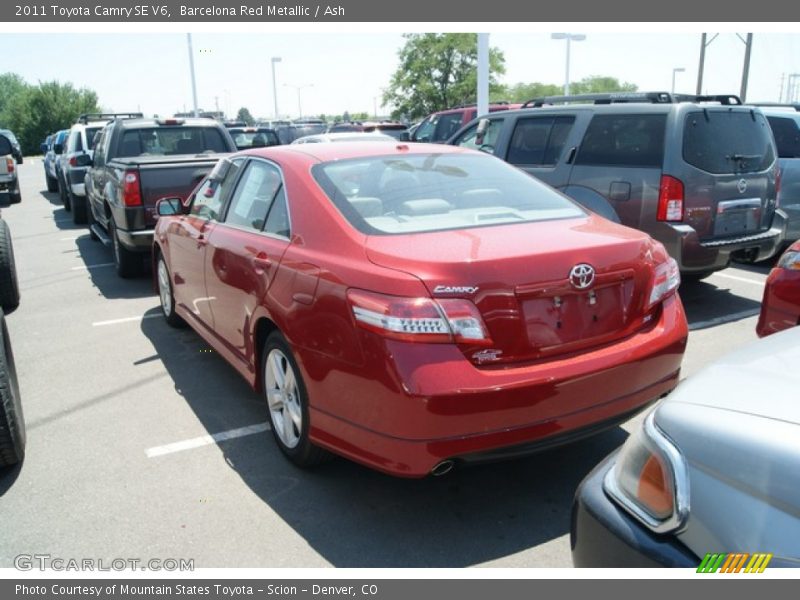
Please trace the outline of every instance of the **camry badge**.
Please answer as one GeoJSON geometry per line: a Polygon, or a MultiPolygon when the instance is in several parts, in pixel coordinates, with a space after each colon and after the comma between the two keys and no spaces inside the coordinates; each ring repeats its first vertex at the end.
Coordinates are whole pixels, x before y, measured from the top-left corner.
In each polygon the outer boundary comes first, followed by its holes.
{"type": "Polygon", "coordinates": [[[453,286],[437,285],[433,291],[436,294],[473,294],[477,292],[479,288],[476,286],[453,286]]]}
{"type": "Polygon", "coordinates": [[[582,263],[574,266],[569,273],[569,279],[571,284],[577,289],[581,290],[589,288],[593,284],[595,277],[595,269],[589,264],[582,263]]]}
{"type": "Polygon", "coordinates": [[[746,192],[747,188],[747,182],[746,180],[742,178],[737,183],[737,188],[740,194],[742,194],[746,192]]]}

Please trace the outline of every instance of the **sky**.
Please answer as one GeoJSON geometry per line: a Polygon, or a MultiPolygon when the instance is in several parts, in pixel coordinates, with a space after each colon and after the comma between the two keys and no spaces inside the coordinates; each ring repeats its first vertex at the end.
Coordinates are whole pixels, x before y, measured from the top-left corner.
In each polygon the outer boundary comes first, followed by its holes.
{"type": "MultiPolygon", "coordinates": [[[[234,26],[207,27],[192,33],[199,108],[207,110],[221,109],[233,117],[240,107],[247,107],[254,116],[268,118],[274,115],[271,57],[282,57],[275,70],[278,111],[281,116],[353,113],[389,114],[391,107],[381,106],[381,96],[398,64],[397,53],[403,42],[402,31],[442,31],[434,25],[421,30],[416,24],[401,24],[372,29],[368,24],[351,31],[336,31],[329,28],[284,32],[247,29],[233,32],[234,26]]],[[[1,33],[0,55],[13,58],[0,71],[14,71],[30,83],[55,80],[96,90],[102,109],[164,115],[193,108],[186,33],[173,26],[171,31],[150,32],[126,27],[112,33],[79,32],[1,33]]],[[[565,77],[565,42],[549,38],[551,30],[586,33],[586,40],[571,44],[570,80],[596,75],[610,76],[638,85],[640,90],[670,91],[674,68],[686,69],[675,74],[676,92],[695,93],[700,47],[700,32],[707,30],[711,38],[716,24],[687,26],[680,24],[620,25],[616,31],[613,24],[572,24],[558,28],[539,24],[506,26],[490,24],[482,28],[490,33],[490,45],[504,52],[506,73],[498,78],[502,83],[539,82],[563,85],[565,77]]],[[[783,29],[754,32],[748,93],[750,101],[779,101],[782,76],[800,72],[800,32],[790,24],[783,29]]],[[[739,94],[745,45],[731,29],[718,35],[707,47],[703,92],[739,94]]],[[[800,75],[795,79],[800,97],[800,75]]]]}

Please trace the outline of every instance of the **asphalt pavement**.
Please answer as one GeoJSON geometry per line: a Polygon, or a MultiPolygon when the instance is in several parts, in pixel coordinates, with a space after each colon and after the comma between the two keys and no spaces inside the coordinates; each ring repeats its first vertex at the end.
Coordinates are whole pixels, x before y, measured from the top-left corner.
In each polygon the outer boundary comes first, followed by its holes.
{"type": "MultiPolygon", "coordinates": [[[[443,477],[420,480],[395,479],[339,458],[312,471],[299,471],[282,457],[266,427],[267,411],[260,397],[191,330],[173,330],[161,318],[149,274],[136,280],[119,280],[113,269],[110,249],[90,239],[86,226],[76,226],[54,193],[47,193],[41,159],[28,159],[19,167],[23,202],[1,210],[12,232],[22,297],[20,308],[8,317],[29,437],[24,465],[0,473],[0,567],[13,567],[16,555],[43,553],[62,558],[193,559],[195,567],[571,567],[569,540],[570,503],[577,484],[595,464],[620,444],[642,416],[592,439],[528,458],[456,470],[443,477]]],[[[717,357],[756,339],[755,326],[768,266],[736,266],[680,290],[692,328],[682,374],[687,377],[717,357]]]]}

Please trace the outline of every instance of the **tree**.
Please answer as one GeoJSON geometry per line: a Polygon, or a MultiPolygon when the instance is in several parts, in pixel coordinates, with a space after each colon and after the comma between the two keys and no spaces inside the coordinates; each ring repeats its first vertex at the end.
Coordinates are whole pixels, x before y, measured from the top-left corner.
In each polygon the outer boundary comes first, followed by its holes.
{"type": "Polygon", "coordinates": [[[251,126],[255,123],[255,120],[250,112],[245,106],[239,109],[237,115],[236,120],[246,123],[246,125],[251,126]]]}
{"type": "Polygon", "coordinates": [[[618,92],[633,92],[638,90],[638,86],[632,83],[626,82],[620,82],[617,78],[606,76],[588,76],[577,82],[570,84],[570,94],[577,94],[601,93],[618,92]]]}
{"type": "Polygon", "coordinates": [[[503,86],[503,90],[497,94],[492,96],[492,100],[504,100],[514,103],[523,103],[529,100],[539,97],[557,95],[561,94],[563,90],[560,86],[553,84],[546,84],[537,82],[531,83],[519,83],[509,86],[503,86]]]}
{"type": "Polygon", "coordinates": [[[5,73],[0,76],[0,125],[7,122],[6,112],[13,98],[22,94],[29,88],[28,84],[24,81],[22,77],[14,73],[5,73]]]}
{"type": "MultiPolygon", "coordinates": [[[[439,34],[427,33],[423,34],[405,34],[406,43],[398,52],[399,64],[382,96],[382,104],[395,106],[391,116],[396,118],[403,115],[413,119],[450,107],[475,101],[477,82],[477,33],[451,33],[439,34]]],[[[503,52],[496,48],[490,48],[489,54],[490,72],[490,93],[501,91],[494,76],[505,73],[503,52]]]]}

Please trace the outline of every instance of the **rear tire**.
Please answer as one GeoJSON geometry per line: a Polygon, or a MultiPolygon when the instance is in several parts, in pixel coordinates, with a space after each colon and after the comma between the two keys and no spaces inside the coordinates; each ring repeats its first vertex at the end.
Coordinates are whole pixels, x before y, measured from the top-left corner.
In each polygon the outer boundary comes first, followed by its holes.
{"type": "Polygon", "coordinates": [[[15,192],[9,192],[9,204],[17,204],[21,203],[22,200],[21,193],[18,186],[15,192]]]}
{"type": "Polygon", "coordinates": [[[72,195],[67,191],[67,195],[71,198],[70,203],[72,208],[73,224],[87,224],[87,200],[85,196],[78,196],[72,195]]]}
{"type": "Polygon", "coordinates": [[[309,438],[310,421],[307,394],[301,373],[286,340],[279,332],[275,331],[266,340],[262,353],[261,369],[263,393],[267,403],[273,436],[281,452],[295,465],[302,468],[313,467],[331,458],[330,453],[312,443],[309,438]]]}
{"type": "Polygon", "coordinates": [[[48,174],[46,174],[46,183],[48,192],[58,192],[58,180],[52,177],[48,174]]]}
{"type": "Polygon", "coordinates": [[[156,275],[161,306],[162,313],[168,325],[175,328],[182,328],[186,326],[186,322],[175,312],[175,302],[171,277],[163,255],[159,253],[156,270],[156,275]]]}
{"type": "Polygon", "coordinates": [[[16,464],[24,458],[25,439],[25,428],[14,359],[4,315],[0,311],[0,467],[6,467],[16,464]]]}
{"type": "Polygon", "coordinates": [[[125,248],[120,242],[112,216],[110,217],[108,230],[112,243],[112,248],[115,266],[117,274],[122,278],[132,278],[141,274],[142,268],[142,256],[125,248]]]}
{"type": "Polygon", "coordinates": [[[0,305],[5,313],[10,313],[18,307],[20,300],[20,296],[11,236],[10,231],[6,222],[0,219],[0,305]]]}

